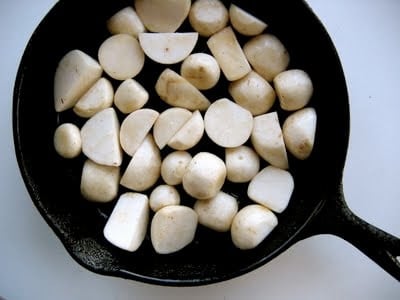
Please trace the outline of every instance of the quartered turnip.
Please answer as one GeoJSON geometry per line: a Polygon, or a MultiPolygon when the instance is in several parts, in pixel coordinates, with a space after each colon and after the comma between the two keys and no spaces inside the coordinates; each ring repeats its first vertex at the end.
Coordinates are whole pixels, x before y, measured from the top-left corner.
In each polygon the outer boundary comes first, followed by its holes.
{"type": "Polygon", "coordinates": [[[214,34],[208,39],[207,44],[212,54],[217,61],[223,73],[228,80],[231,81],[237,80],[243,77],[251,71],[250,65],[238,41],[234,32],[230,26],[228,26],[214,34]]]}
{"type": "Polygon", "coordinates": [[[187,80],[171,69],[167,68],[160,75],[155,85],[155,89],[160,98],[168,104],[174,106],[185,108],[191,110],[198,110],[203,111],[207,109],[210,105],[210,101],[193,85],[187,80]]]}
{"type": "Polygon", "coordinates": [[[160,114],[155,123],[153,129],[153,135],[156,143],[159,149],[163,149],[167,145],[170,140],[184,125],[192,116],[192,112],[187,109],[182,108],[178,107],[173,107],[165,110],[160,114]]]}
{"type": "Polygon", "coordinates": [[[190,118],[174,135],[168,142],[168,146],[176,150],[187,150],[195,146],[201,139],[204,133],[204,121],[202,116],[200,112],[197,110],[193,112],[190,118]]]}
{"type": "Polygon", "coordinates": [[[252,204],[244,207],[235,215],[231,227],[231,236],[233,244],[238,248],[243,250],[252,249],[258,246],[271,232],[278,224],[278,220],[274,213],[265,207],[257,204],[252,204]]]}
{"type": "Polygon", "coordinates": [[[99,63],[89,55],[80,50],[72,50],[65,54],[59,62],[55,73],[54,82],[54,104],[56,112],[61,112],[73,107],[82,95],[101,77],[103,70],[99,63]]]}
{"type": "Polygon", "coordinates": [[[107,20],[106,24],[107,28],[111,34],[116,35],[116,34],[125,33],[131,35],[137,39],[139,33],[143,32],[146,30],[141,20],[132,6],[127,6],[116,13],[107,20]]]}
{"type": "Polygon", "coordinates": [[[284,123],[282,128],[283,132],[283,135],[288,151],[298,159],[303,160],[309,157],[313,149],[315,137],[317,121],[317,115],[315,109],[311,107],[307,107],[299,110],[295,112],[288,116],[284,123]]]}
{"type": "Polygon", "coordinates": [[[198,221],[197,213],[190,207],[179,205],[169,205],[158,210],[152,218],[150,232],[151,241],[155,251],[160,254],[167,254],[177,252],[185,247],[193,241],[197,227],[198,221]]]}
{"type": "Polygon", "coordinates": [[[113,210],[103,230],[104,237],[113,245],[124,250],[132,252],[136,251],[142,243],[145,237],[149,220],[149,202],[148,197],[144,194],[128,192],[121,195],[113,209],[113,210]]]}
{"type": "Polygon", "coordinates": [[[119,132],[121,146],[124,151],[131,156],[135,153],[147,135],[151,130],[159,115],[157,111],[147,108],[142,108],[131,113],[124,119],[121,125],[120,134],[119,132]]]}
{"type": "Polygon", "coordinates": [[[120,171],[120,167],[114,166],[107,166],[98,164],[89,159],[87,159],[84,164],[82,172],[81,179],[80,187],[81,195],[86,199],[90,201],[97,202],[109,202],[113,200],[117,197],[119,189],[120,171]]]}
{"type": "Polygon", "coordinates": [[[272,112],[261,115],[254,118],[254,126],[251,135],[251,142],[255,150],[261,157],[272,165],[284,169],[288,169],[288,161],[286,149],[280,124],[277,112],[272,112]]]}
{"type": "Polygon", "coordinates": [[[267,28],[267,24],[253,15],[239,7],[237,5],[231,4],[229,8],[229,15],[232,26],[235,30],[242,34],[246,36],[254,36],[260,34],[267,28]]]}
{"type": "Polygon", "coordinates": [[[120,84],[115,92],[114,99],[114,103],[117,108],[123,113],[128,114],[143,107],[147,102],[149,98],[149,94],[146,90],[140,83],[133,79],[127,79],[120,84]]]}
{"type": "Polygon", "coordinates": [[[196,44],[198,39],[198,32],[182,32],[176,33],[139,33],[139,42],[145,54],[154,61],[161,64],[174,64],[182,61],[190,55],[196,44]]]}
{"type": "Polygon", "coordinates": [[[224,4],[219,0],[196,0],[193,4],[190,10],[188,18],[191,25],[201,36],[208,37],[222,29],[227,25],[229,20],[229,16],[228,11],[224,4]]]}
{"type": "Polygon", "coordinates": [[[156,183],[160,176],[161,166],[161,158],[160,151],[155,143],[152,135],[148,134],[132,157],[120,181],[120,184],[125,187],[139,192],[144,191],[151,187],[156,183]]]}
{"type": "Polygon", "coordinates": [[[106,108],[111,107],[113,102],[114,96],[114,90],[112,85],[108,79],[103,77],[98,80],[94,84],[78,101],[73,108],[73,111],[79,116],[84,118],[88,118],[92,116],[98,112],[106,108]]]}
{"type": "Polygon", "coordinates": [[[272,166],[267,166],[258,173],[249,183],[247,193],[249,198],[258,203],[278,213],[284,212],[290,200],[294,187],[294,181],[292,175],[287,170],[283,170],[272,166]]]}

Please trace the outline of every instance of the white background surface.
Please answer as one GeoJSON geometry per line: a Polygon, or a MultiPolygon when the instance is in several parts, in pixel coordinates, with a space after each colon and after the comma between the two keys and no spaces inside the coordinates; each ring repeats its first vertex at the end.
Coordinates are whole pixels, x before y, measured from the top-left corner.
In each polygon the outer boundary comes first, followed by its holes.
{"type": "MultiPolygon", "coordinates": [[[[180,299],[307,299],[400,299],[400,284],[355,248],[339,238],[331,236],[319,236],[300,242],[266,265],[255,271],[238,278],[204,287],[180,288],[161,287],[97,275],[86,270],[71,259],[34,207],[23,184],[15,158],[12,134],[12,94],[15,76],[22,53],[31,34],[41,19],[53,4],[54,0],[29,1],[25,0],[0,0],[0,132],[1,136],[0,165],[0,295],[8,300],[29,299],[180,299]]],[[[307,0],[327,28],[338,50],[346,76],[351,108],[351,129],[350,144],[344,176],[344,188],[348,204],[353,211],[367,221],[395,235],[400,237],[400,191],[399,187],[400,169],[400,117],[400,1],[396,0],[338,0],[334,1],[307,0]]]]}

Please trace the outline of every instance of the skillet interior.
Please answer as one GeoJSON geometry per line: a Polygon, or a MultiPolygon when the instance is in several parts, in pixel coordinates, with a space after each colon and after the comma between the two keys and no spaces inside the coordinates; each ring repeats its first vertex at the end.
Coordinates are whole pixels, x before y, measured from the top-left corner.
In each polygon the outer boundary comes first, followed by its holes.
{"type": "MultiPolygon", "coordinates": [[[[261,10],[259,1],[233,1],[238,5],[269,23],[267,31],[276,35],[286,46],[291,56],[290,68],[298,68],[306,70],[313,80],[315,91],[309,106],[314,106],[318,116],[316,142],[312,156],[307,161],[298,161],[289,155],[290,170],[295,180],[295,190],[288,208],[278,216],[279,224],[263,243],[253,250],[243,251],[235,249],[228,234],[214,233],[200,226],[194,242],[182,251],[171,255],[157,255],[152,248],[148,237],[137,252],[130,253],[119,250],[108,243],[102,236],[103,227],[114,203],[103,205],[89,203],[82,198],[79,191],[80,175],[84,157],[73,160],[64,160],[55,153],[52,142],[54,130],[61,122],[72,121],[82,126],[84,120],[76,118],[71,112],[56,114],[53,107],[53,75],[60,59],[68,50],[80,49],[97,59],[97,48],[109,35],[105,27],[105,20],[118,10],[132,3],[130,1],[116,0],[94,4],[80,1],[59,1],[37,28],[28,44],[21,62],[15,86],[13,118],[15,149],[22,175],[34,203],[44,218],[75,260],[90,270],[103,274],[118,276],[163,285],[198,285],[221,281],[238,276],[264,264],[291,245],[317,209],[322,205],[324,197],[335,190],[341,181],[349,134],[349,111],[346,85],[340,62],[332,42],[322,25],[303,1],[265,1],[261,10]]],[[[156,79],[163,68],[155,65],[147,59],[144,71],[136,78],[152,94],[151,99],[157,99],[153,87],[156,79]]],[[[226,184],[222,190],[237,195],[241,206],[247,203],[246,185],[234,185],[226,184]]],[[[222,82],[219,88],[206,93],[211,101],[227,95],[226,82],[222,82]]],[[[194,150],[205,149],[223,156],[223,152],[204,138],[201,145],[194,150]]],[[[166,107],[158,101],[154,101],[153,109],[161,110],[166,107]]],[[[282,122],[287,114],[274,105],[282,122]]],[[[193,199],[183,199],[186,204],[192,205],[193,199]]],[[[208,51],[205,47],[198,46],[197,51],[208,51]]],[[[189,31],[186,22],[180,30],[189,31]]]]}

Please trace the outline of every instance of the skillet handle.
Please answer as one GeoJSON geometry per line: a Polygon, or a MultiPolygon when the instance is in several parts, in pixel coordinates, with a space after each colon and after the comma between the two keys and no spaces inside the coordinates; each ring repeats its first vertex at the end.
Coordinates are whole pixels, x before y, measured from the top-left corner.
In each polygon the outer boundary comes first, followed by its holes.
{"type": "Polygon", "coordinates": [[[336,192],[331,198],[326,200],[320,208],[304,233],[306,237],[319,234],[333,234],[347,241],[356,247],[396,279],[400,282],[400,239],[368,223],[357,216],[351,211],[345,202],[342,185],[340,185],[336,192]]]}

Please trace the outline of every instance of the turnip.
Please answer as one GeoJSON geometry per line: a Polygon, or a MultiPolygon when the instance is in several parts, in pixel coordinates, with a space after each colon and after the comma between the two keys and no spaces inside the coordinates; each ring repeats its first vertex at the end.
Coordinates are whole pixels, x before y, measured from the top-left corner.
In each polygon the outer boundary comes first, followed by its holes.
{"type": "Polygon", "coordinates": [[[290,59],[289,53],[281,41],[273,34],[261,34],[252,38],[244,45],[243,50],[248,61],[256,72],[266,80],[270,82],[272,81],[274,77],[286,69],[289,63],[290,59]]]}
{"type": "Polygon", "coordinates": [[[234,102],[226,98],[222,98],[212,103],[205,113],[204,122],[206,132],[210,139],[218,145],[222,147],[237,147],[244,144],[250,137],[253,127],[253,117],[251,113],[234,102]]]}
{"type": "Polygon", "coordinates": [[[160,152],[151,134],[148,134],[132,157],[120,181],[121,185],[132,190],[140,192],[148,189],[154,185],[160,177],[161,165],[161,157],[160,152]]]}
{"type": "Polygon", "coordinates": [[[278,220],[274,213],[265,207],[257,204],[252,204],[244,207],[236,214],[232,222],[231,229],[231,236],[233,244],[238,248],[244,250],[252,249],[258,246],[270,233],[278,224],[278,220]]]}
{"type": "Polygon", "coordinates": [[[144,65],[145,57],[144,53],[137,40],[137,39],[127,34],[117,34],[106,39],[101,45],[98,51],[98,57],[100,64],[108,75],[114,79],[119,80],[124,80],[135,77],[142,69],[144,65]]]}
{"type": "Polygon", "coordinates": [[[80,130],[75,124],[71,123],[63,123],[57,127],[54,133],[53,142],[54,147],[56,151],[61,157],[69,159],[74,158],[80,155],[82,151],[82,141],[81,137],[80,130]]]}
{"type": "Polygon", "coordinates": [[[113,102],[114,96],[114,90],[112,85],[108,79],[102,77],[80,98],[73,108],[73,111],[79,116],[84,118],[88,118],[92,116],[98,112],[106,108],[111,107],[113,102]]]}
{"type": "Polygon", "coordinates": [[[267,166],[258,173],[251,181],[248,186],[248,197],[259,204],[264,205],[275,212],[280,213],[285,210],[290,200],[294,187],[294,181],[292,175],[287,171],[271,166],[267,166]]]}
{"type": "Polygon", "coordinates": [[[237,5],[231,4],[229,8],[229,14],[230,20],[232,27],[240,33],[247,36],[253,36],[261,34],[267,27],[267,24],[253,15],[239,7],[237,5]]]}
{"type": "Polygon", "coordinates": [[[228,80],[231,81],[237,80],[243,77],[251,71],[250,65],[240,45],[232,28],[228,26],[212,35],[208,40],[207,44],[212,54],[217,61],[223,73],[228,80]]]}
{"type": "Polygon", "coordinates": [[[119,189],[120,167],[112,166],[107,166],[98,164],[87,158],[83,166],[81,178],[80,189],[81,195],[86,199],[90,201],[103,203],[112,201],[117,197],[119,189]]]}
{"type": "Polygon", "coordinates": [[[169,205],[158,210],[152,218],[150,233],[151,241],[155,251],[160,254],[167,254],[177,252],[185,247],[193,241],[197,227],[198,221],[198,217],[196,213],[193,209],[186,206],[176,205],[169,205]]]}
{"type": "Polygon", "coordinates": [[[198,222],[204,226],[219,232],[226,232],[230,230],[231,225],[232,221],[238,210],[238,203],[236,199],[232,196],[228,194],[220,191],[217,195],[209,199],[201,200],[197,200],[194,205],[194,209],[198,215],[198,222]]]}
{"type": "Polygon", "coordinates": [[[136,251],[142,243],[145,237],[149,220],[149,201],[147,196],[143,194],[127,192],[121,195],[113,209],[113,210],[103,230],[104,237],[112,244],[117,247],[130,252],[136,251]]]}
{"type": "Polygon", "coordinates": [[[196,110],[204,111],[210,106],[210,102],[197,88],[184,78],[174,71],[168,68],[167,67],[160,75],[155,85],[155,89],[160,98],[168,104],[172,106],[180,107],[188,109],[193,111],[196,110]]]}
{"type": "Polygon", "coordinates": [[[149,31],[156,32],[175,32],[181,25],[188,15],[191,5],[191,0],[135,0],[134,5],[137,13],[145,26],[149,31]]]}
{"type": "Polygon", "coordinates": [[[178,33],[139,33],[139,42],[145,54],[154,61],[161,64],[174,64],[182,61],[190,55],[196,44],[198,39],[198,32],[182,32],[178,33]]]}
{"type": "Polygon", "coordinates": [[[62,57],[58,64],[55,74],[54,81],[54,104],[56,112],[61,112],[73,107],[82,95],[101,77],[103,70],[99,63],[89,55],[80,50],[76,49],[70,51],[62,57]]]}
{"type": "Polygon", "coordinates": [[[197,199],[206,199],[214,197],[220,190],[224,183],[226,176],[226,168],[224,162],[217,155],[207,152],[199,152],[192,158],[183,175],[182,182],[184,190],[191,196],[197,199]]]}
{"type": "Polygon", "coordinates": [[[147,102],[149,98],[149,94],[146,90],[140,83],[133,79],[127,79],[120,84],[117,89],[114,96],[114,103],[117,108],[123,113],[128,114],[143,107],[147,102]]]}
{"type": "Polygon", "coordinates": [[[192,159],[191,154],[185,151],[175,151],[168,154],[163,160],[161,166],[161,177],[167,184],[172,185],[177,185],[182,183],[182,179],[187,167],[192,159]]]}
{"type": "Polygon", "coordinates": [[[87,120],[81,129],[82,147],[83,153],[89,158],[99,164],[111,166],[120,166],[122,162],[122,152],[120,144],[119,133],[120,127],[118,118],[114,108],[106,108],[93,116],[87,120]]]}
{"type": "Polygon", "coordinates": [[[219,0],[196,0],[191,7],[188,18],[191,25],[201,36],[208,37],[222,29],[227,25],[229,20],[229,16],[228,11],[224,4],[219,0]]]}
{"type": "Polygon", "coordinates": [[[116,13],[107,20],[106,25],[110,33],[114,35],[118,34],[123,33],[131,35],[136,38],[138,37],[138,34],[145,31],[145,28],[142,22],[136,12],[131,6],[127,6],[116,13]]]}

